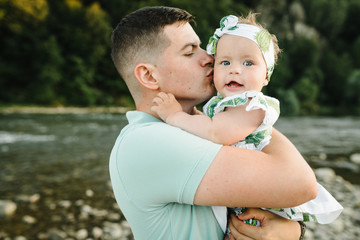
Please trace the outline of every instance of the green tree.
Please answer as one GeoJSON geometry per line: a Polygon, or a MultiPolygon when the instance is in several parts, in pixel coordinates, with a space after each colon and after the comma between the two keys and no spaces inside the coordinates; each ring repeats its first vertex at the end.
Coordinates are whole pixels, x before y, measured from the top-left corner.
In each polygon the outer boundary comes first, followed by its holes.
{"type": "Polygon", "coordinates": [[[360,30],[360,24],[356,24],[360,22],[360,1],[356,0],[348,0],[349,3],[347,7],[347,12],[346,17],[342,26],[340,34],[341,39],[348,43],[351,43],[358,38],[360,30]]]}
{"type": "Polygon", "coordinates": [[[38,63],[37,65],[38,56],[42,55],[41,49],[41,45],[46,34],[44,24],[49,11],[47,2],[44,0],[25,1],[17,0],[12,1],[8,0],[0,0],[0,36],[1,34],[0,42],[2,49],[0,56],[0,101],[7,103],[22,103],[26,102],[31,94],[28,89],[30,84],[35,81],[34,76],[38,76],[38,63]]]}
{"type": "Polygon", "coordinates": [[[298,115],[300,111],[300,104],[295,92],[293,91],[295,90],[290,89],[284,90],[286,89],[278,89],[276,95],[280,102],[280,107],[281,115],[286,116],[291,116],[298,115]]]}
{"type": "Polygon", "coordinates": [[[303,74],[307,69],[318,65],[319,57],[319,48],[318,43],[311,39],[300,37],[295,37],[292,41],[288,42],[287,46],[286,51],[289,56],[288,60],[290,61],[291,68],[295,76],[292,78],[292,83],[296,82],[303,74]]]}
{"type": "Polygon", "coordinates": [[[73,56],[68,59],[67,73],[66,76],[71,80],[67,81],[63,81],[60,86],[62,89],[62,95],[64,98],[66,105],[76,105],[85,106],[94,105],[97,99],[98,91],[97,89],[92,87],[94,80],[94,69],[89,69],[83,59],[77,56],[73,56]]]}
{"type": "Polygon", "coordinates": [[[28,93],[26,101],[38,104],[52,105],[58,103],[58,99],[57,88],[58,84],[62,79],[62,67],[64,63],[64,60],[59,47],[55,36],[51,36],[46,40],[44,41],[39,50],[42,54],[38,56],[36,64],[36,73],[37,73],[34,77],[33,81],[30,82],[27,90],[28,93]]]}
{"type": "Polygon", "coordinates": [[[329,49],[330,50],[326,51],[322,57],[320,66],[321,66],[324,76],[324,81],[321,89],[323,92],[322,100],[323,100],[322,104],[334,106],[338,106],[342,102],[338,99],[343,99],[345,92],[344,83],[348,77],[349,73],[351,73],[353,69],[353,63],[349,53],[338,54],[329,49]]]}
{"type": "Polygon", "coordinates": [[[271,95],[276,97],[277,91],[280,89],[286,89],[291,86],[290,82],[292,82],[293,74],[292,69],[290,64],[291,62],[289,59],[289,54],[285,51],[280,54],[280,55],[275,67],[274,72],[268,85],[264,88],[263,89],[264,93],[271,95]]]}
{"type": "Polygon", "coordinates": [[[345,88],[345,92],[344,99],[345,105],[349,107],[350,108],[355,107],[359,107],[360,105],[360,93],[359,95],[360,89],[360,69],[355,69],[350,75],[346,81],[345,88]]]}
{"type": "Polygon", "coordinates": [[[300,0],[304,7],[306,14],[306,19],[308,24],[315,27],[324,37],[331,39],[335,37],[342,29],[347,13],[347,9],[348,1],[338,0],[315,0],[317,1],[309,0],[300,0]]]}
{"type": "Polygon", "coordinates": [[[356,68],[360,68],[360,37],[358,37],[355,41],[353,45],[352,53],[354,61],[354,67],[356,68]]]}
{"type": "MultiPolygon", "coordinates": [[[[102,9],[106,11],[110,18],[110,24],[113,28],[117,25],[121,18],[125,17],[128,14],[133,11],[137,9],[139,4],[139,1],[118,0],[98,0],[97,2],[101,5],[102,9]]],[[[91,1],[92,4],[93,0],[91,1]]]]}
{"type": "Polygon", "coordinates": [[[318,109],[317,98],[319,90],[319,89],[318,85],[314,84],[312,80],[313,79],[311,79],[307,77],[302,77],[294,86],[293,88],[298,99],[300,103],[300,108],[302,113],[305,114],[313,113],[317,111],[318,109]]]}
{"type": "MultiPolygon", "coordinates": [[[[56,34],[65,63],[62,68],[63,73],[63,77],[58,86],[59,95],[63,97],[61,101],[63,104],[86,105],[92,105],[112,101],[105,89],[108,75],[103,74],[99,74],[104,67],[104,61],[110,64],[109,60],[109,36],[111,32],[110,20],[108,14],[101,8],[100,4],[95,2],[85,6],[82,1],[76,0],[61,2],[54,0],[49,0],[50,4],[50,9],[52,13],[48,20],[49,26],[56,34]],[[63,19],[60,25],[58,19],[63,19]]],[[[114,75],[115,71],[111,69],[114,75]]],[[[118,90],[114,88],[113,92],[118,90]]],[[[106,71],[101,72],[106,74],[106,71]]]]}

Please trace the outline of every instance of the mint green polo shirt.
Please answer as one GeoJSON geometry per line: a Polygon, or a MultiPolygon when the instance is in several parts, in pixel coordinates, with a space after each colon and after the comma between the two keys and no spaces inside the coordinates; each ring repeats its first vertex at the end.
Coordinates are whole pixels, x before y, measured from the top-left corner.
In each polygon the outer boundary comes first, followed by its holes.
{"type": "Polygon", "coordinates": [[[115,143],[111,153],[109,166],[112,185],[116,200],[122,212],[130,225],[135,238],[139,240],[146,239],[164,239],[168,240],[175,239],[223,239],[223,233],[210,206],[192,205],[196,191],[206,171],[222,146],[188,133],[180,129],[166,124],[151,115],[137,111],[130,111],[126,115],[130,123],[123,128],[115,143]]]}

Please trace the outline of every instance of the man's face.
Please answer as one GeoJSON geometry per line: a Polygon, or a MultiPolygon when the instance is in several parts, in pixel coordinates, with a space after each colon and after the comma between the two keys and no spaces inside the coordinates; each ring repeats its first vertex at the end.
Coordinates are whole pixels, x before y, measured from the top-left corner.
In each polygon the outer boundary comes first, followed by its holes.
{"type": "Polygon", "coordinates": [[[189,23],[184,24],[176,23],[175,24],[166,26],[164,29],[164,35],[171,41],[170,46],[165,49],[156,66],[157,72],[157,78],[160,84],[160,90],[165,92],[174,94],[177,99],[180,103],[187,103],[195,105],[201,103],[216,93],[212,83],[212,67],[213,59],[204,50],[200,48],[200,40],[189,23]]]}

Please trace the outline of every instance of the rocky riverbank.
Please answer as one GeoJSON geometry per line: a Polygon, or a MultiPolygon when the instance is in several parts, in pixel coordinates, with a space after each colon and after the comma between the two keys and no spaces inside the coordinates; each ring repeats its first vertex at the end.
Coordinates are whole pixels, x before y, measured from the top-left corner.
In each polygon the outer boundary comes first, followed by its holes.
{"type": "MultiPolygon", "coordinates": [[[[108,202],[109,207],[105,209],[100,209],[91,205],[90,199],[95,197],[93,191],[89,189],[85,192],[84,200],[80,199],[75,201],[61,199],[54,201],[48,201],[40,194],[36,194],[29,196],[19,195],[13,200],[0,200],[0,212],[1,222],[0,239],[8,240],[45,239],[52,239],[56,240],[65,239],[133,239],[130,227],[123,217],[114,200],[108,202]],[[46,214],[41,215],[37,214],[40,210],[46,214]],[[47,230],[44,226],[48,226],[47,230]]],[[[344,206],[344,210],[340,217],[334,222],[327,225],[323,225],[312,223],[307,224],[306,240],[351,240],[360,239],[360,228],[358,227],[360,223],[360,187],[352,184],[336,174],[331,168],[317,168],[315,172],[319,182],[344,206]]],[[[111,194],[111,188],[109,185],[109,194],[111,194]]]]}
{"type": "Polygon", "coordinates": [[[360,186],[352,184],[341,177],[336,175],[332,169],[328,168],[320,168],[315,170],[318,181],[320,183],[337,199],[344,208],[344,210],[337,220],[330,224],[324,225],[313,223],[307,223],[307,231],[305,235],[305,240],[355,240],[360,239],[360,230],[359,226],[360,222],[360,186]]]}
{"type": "Polygon", "coordinates": [[[132,233],[129,225],[122,215],[112,195],[111,186],[109,182],[107,192],[105,197],[108,199],[106,207],[102,209],[95,207],[97,197],[91,189],[87,189],[84,194],[84,198],[72,201],[67,199],[49,200],[48,193],[40,194],[34,194],[30,196],[23,195],[19,195],[13,200],[0,200],[0,239],[8,240],[47,239],[55,240],[72,239],[99,239],[110,240],[115,239],[124,240],[133,239],[132,233]]]}

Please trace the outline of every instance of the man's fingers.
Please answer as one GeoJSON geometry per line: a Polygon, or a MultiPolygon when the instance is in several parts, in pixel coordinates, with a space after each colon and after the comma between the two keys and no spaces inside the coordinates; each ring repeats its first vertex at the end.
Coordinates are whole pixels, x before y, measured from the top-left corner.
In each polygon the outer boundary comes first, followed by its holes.
{"type": "Polygon", "coordinates": [[[231,233],[234,237],[235,239],[239,240],[248,240],[261,239],[257,237],[261,236],[259,234],[260,227],[256,227],[245,223],[241,220],[237,218],[234,214],[231,214],[230,217],[229,228],[231,233]],[[247,237],[249,236],[255,237],[253,238],[247,237]]]}
{"type": "Polygon", "coordinates": [[[266,212],[266,211],[259,209],[248,208],[245,212],[239,215],[238,216],[239,219],[244,220],[252,219],[256,219],[262,222],[263,218],[263,216],[266,212]],[[260,216],[258,215],[259,211],[262,211],[259,213],[263,214],[260,216]]]}

